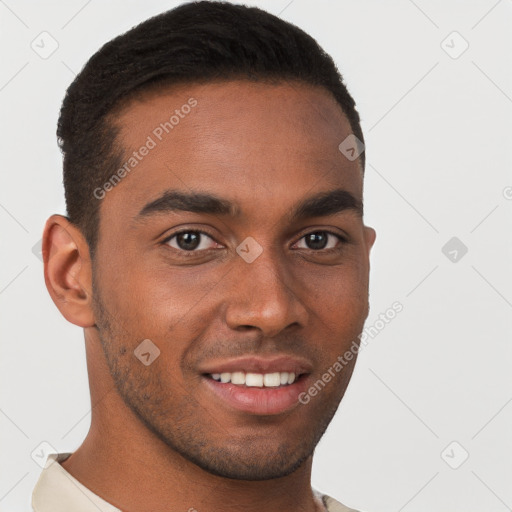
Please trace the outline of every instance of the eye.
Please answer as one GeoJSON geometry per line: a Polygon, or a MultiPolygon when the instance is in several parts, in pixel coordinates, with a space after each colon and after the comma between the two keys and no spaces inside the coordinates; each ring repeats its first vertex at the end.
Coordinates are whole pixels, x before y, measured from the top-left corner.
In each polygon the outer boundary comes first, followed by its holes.
{"type": "Polygon", "coordinates": [[[307,246],[299,247],[297,248],[304,249],[309,249],[317,251],[322,250],[336,249],[338,245],[336,242],[341,242],[340,246],[347,242],[345,238],[338,234],[327,231],[315,231],[310,233],[309,233],[301,238],[300,241],[304,241],[307,246]]]}
{"type": "Polygon", "coordinates": [[[192,252],[198,252],[195,250],[206,250],[214,247],[217,242],[205,232],[197,230],[184,230],[174,234],[169,237],[163,242],[178,250],[192,252]],[[210,244],[207,242],[209,238],[210,244]]]}

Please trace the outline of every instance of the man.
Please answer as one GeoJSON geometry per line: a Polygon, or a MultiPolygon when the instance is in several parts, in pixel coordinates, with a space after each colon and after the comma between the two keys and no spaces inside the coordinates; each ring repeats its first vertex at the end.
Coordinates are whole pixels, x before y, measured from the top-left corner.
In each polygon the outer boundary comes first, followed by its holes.
{"type": "Polygon", "coordinates": [[[34,512],[115,511],[331,511],[353,510],[310,487],[313,451],[337,410],[352,375],[356,358],[333,365],[360,337],[368,311],[369,254],[376,232],[363,224],[363,142],[358,113],[331,58],[305,32],[261,10],[227,3],[200,2],[186,4],[146,21],[106,44],[92,57],[66,92],[58,125],[59,143],[64,155],[64,179],[68,217],[53,215],[46,223],[43,246],[46,286],[64,318],[84,329],[92,409],[91,429],[80,447],[71,453],[50,454],[32,497],[34,512]]]}

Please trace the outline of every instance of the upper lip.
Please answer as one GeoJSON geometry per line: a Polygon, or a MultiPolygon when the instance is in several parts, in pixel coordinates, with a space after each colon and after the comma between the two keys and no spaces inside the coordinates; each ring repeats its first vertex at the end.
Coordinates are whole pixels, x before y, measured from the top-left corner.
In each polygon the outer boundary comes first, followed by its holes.
{"type": "Polygon", "coordinates": [[[201,373],[206,373],[210,374],[219,373],[241,371],[253,373],[257,373],[292,372],[298,375],[305,373],[311,373],[312,369],[312,364],[306,359],[294,356],[284,355],[273,357],[265,357],[250,356],[211,362],[200,369],[201,373]]]}

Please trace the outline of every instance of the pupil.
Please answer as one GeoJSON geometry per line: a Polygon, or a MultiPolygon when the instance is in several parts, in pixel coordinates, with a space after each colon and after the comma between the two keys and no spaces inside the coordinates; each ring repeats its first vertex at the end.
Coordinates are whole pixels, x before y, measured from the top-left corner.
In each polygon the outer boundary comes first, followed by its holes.
{"type": "Polygon", "coordinates": [[[325,233],[321,232],[311,233],[306,237],[306,243],[310,249],[323,249],[327,244],[327,237],[325,233]]]}
{"type": "Polygon", "coordinates": [[[199,244],[199,238],[200,238],[198,233],[190,232],[185,232],[177,235],[177,240],[178,246],[182,249],[187,250],[191,250],[196,248],[199,244]]]}

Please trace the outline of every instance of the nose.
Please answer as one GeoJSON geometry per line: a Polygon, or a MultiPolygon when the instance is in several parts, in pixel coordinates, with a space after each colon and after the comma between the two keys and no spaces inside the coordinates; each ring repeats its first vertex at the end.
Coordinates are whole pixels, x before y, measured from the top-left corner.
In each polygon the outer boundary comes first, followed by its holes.
{"type": "Polygon", "coordinates": [[[294,281],[293,276],[270,251],[264,251],[252,264],[241,260],[236,263],[238,267],[232,278],[234,280],[225,311],[227,325],[233,330],[245,330],[249,328],[259,329],[265,337],[272,337],[288,327],[294,325],[306,325],[309,314],[300,296],[300,289],[294,281]]]}

